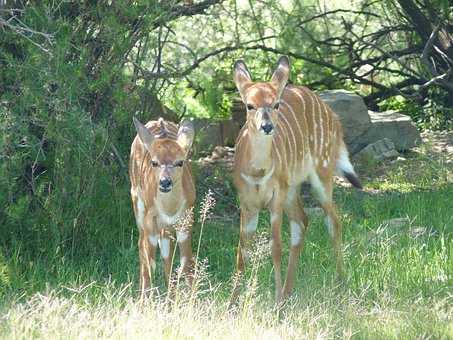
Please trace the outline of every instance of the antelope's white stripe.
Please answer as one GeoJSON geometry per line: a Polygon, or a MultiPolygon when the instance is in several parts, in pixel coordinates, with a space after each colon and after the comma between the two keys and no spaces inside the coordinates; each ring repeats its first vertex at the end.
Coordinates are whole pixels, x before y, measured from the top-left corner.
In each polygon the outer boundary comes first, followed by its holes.
{"type": "Polygon", "coordinates": [[[295,159],[297,146],[295,136],[291,127],[291,126],[285,116],[286,115],[281,115],[287,125],[287,127],[286,131],[290,131],[294,145],[294,150],[291,143],[291,139],[289,138],[288,133],[286,134],[290,151],[290,160],[287,165],[289,169],[293,168],[296,161],[295,159]]]}
{"type": "Polygon", "coordinates": [[[283,140],[282,135],[281,137],[282,131],[283,131],[279,123],[279,125],[277,128],[277,132],[273,140],[273,146],[276,152],[279,159],[279,164],[282,164],[287,163],[286,157],[286,153],[284,151],[282,156],[280,153],[279,146],[282,146],[283,140]],[[285,157],[284,161],[283,159],[283,156],[285,157]],[[281,162],[285,161],[284,162],[284,163],[281,162]],[[277,140],[278,138],[278,142],[277,140]]]}
{"type": "Polygon", "coordinates": [[[310,91],[306,92],[305,91],[305,89],[301,88],[302,89],[300,90],[307,94],[307,95],[310,99],[311,106],[311,110],[310,110],[312,118],[313,130],[311,131],[307,131],[310,135],[310,140],[312,140],[313,144],[313,154],[316,154],[317,146],[317,130],[316,132],[317,127],[316,120],[315,107],[313,97],[310,91]]]}
{"type": "MultiPolygon", "coordinates": [[[[305,100],[298,90],[294,88],[291,88],[291,92],[297,96],[300,100],[302,103],[302,117],[304,121],[304,125],[305,129],[308,129],[308,123],[306,115],[306,107],[305,100]]],[[[302,138],[304,147],[303,151],[304,153],[310,150],[309,146],[309,142],[307,138],[307,134],[303,134],[303,130],[301,130],[302,138]]],[[[298,123],[297,117],[295,117],[295,118],[298,123]]]]}
{"type": "Polygon", "coordinates": [[[288,109],[292,116],[297,127],[298,134],[300,135],[300,141],[302,141],[302,145],[301,146],[300,144],[298,148],[295,141],[295,148],[296,150],[299,149],[299,152],[296,152],[296,162],[299,163],[299,158],[298,156],[302,154],[304,150],[304,138],[301,127],[300,128],[299,122],[293,109],[289,104],[284,101],[281,101],[288,109]]]}
{"type": "Polygon", "coordinates": [[[322,156],[324,144],[324,130],[323,128],[324,124],[323,113],[327,114],[323,108],[321,103],[317,96],[314,96],[315,99],[318,105],[319,113],[319,117],[320,135],[319,154],[321,156],[322,156]]]}

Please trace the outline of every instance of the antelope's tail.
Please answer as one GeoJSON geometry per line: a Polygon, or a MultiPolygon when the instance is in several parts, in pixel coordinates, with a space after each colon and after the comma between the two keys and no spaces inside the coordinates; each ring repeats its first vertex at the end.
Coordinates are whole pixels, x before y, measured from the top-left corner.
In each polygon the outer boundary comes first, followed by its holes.
{"type": "Polygon", "coordinates": [[[355,188],[364,189],[351,163],[349,158],[349,154],[346,147],[343,142],[340,148],[336,166],[336,170],[339,175],[346,178],[355,188]]]}

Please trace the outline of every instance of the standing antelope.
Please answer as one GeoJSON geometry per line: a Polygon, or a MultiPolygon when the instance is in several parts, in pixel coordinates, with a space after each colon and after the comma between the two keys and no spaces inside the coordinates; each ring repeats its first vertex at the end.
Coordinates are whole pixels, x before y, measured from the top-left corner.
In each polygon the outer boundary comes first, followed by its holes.
{"type": "MultiPolygon", "coordinates": [[[[348,152],[344,143],[341,124],[336,114],[314,93],[306,87],[287,85],[290,71],[289,59],[282,55],[270,82],[253,82],[245,64],[241,59],[234,64],[234,81],[247,108],[247,120],[236,141],[236,149],[234,167],[234,182],[239,194],[241,215],[240,220],[240,238],[237,255],[237,272],[242,274],[249,250],[250,242],[257,228],[259,210],[266,208],[270,211],[272,239],[272,256],[275,274],[276,297],[277,303],[290,294],[294,285],[296,268],[308,223],[300,196],[301,183],[308,179],[326,215],[326,221],[336,257],[336,268],[339,276],[344,277],[342,246],[342,229],[332,197],[334,172],[344,176],[356,187],[362,187],[349,160],[348,152]],[[281,228],[283,211],[288,215],[291,232],[291,246],[286,280],[282,288],[281,267],[281,228]]],[[[237,288],[232,295],[237,297],[237,288]]]]}
{"type": "MultiPolygon", "coordinates": [[[[144,125],[134,118],[134,123],[138,134],[131,145],[130,166],[131,194],[136,221],[140,234],[138,243],[140,260],[140,286],[142,298],[148,295],[149,288],[152,283],[152,271],[156,267],[155,256],[158,244],[164,263],[165,274],[167,285],[170,278],[173,253],[172,235],[175,223],[184,216],[185,212],[193,206],[195,198],[195,189],[190,168],[187,159],[193,140],[194,132],[192,124],[187,121],[181,123],[179,129],[176,124],[164,121],[161,117],[158,121],[151,121],[144,125]]],[[[181,256],[181,268],[190,282],[190,273],[193,263],[191,244],[191,232],[190,226],[182,230],[176,230],[176,234],[181,256]]]]}

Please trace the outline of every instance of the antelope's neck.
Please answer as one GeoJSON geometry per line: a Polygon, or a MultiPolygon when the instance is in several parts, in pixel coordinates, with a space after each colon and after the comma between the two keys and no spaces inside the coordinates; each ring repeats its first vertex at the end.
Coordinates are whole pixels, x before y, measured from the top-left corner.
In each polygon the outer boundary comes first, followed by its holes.
{"type": "Polygon", "coordinates": [[[274,167],[274,163],[272,149],[272,143],[273,137],[263,136],[253,137],[248,135],[249,160],[248,164],[250,164],[250,175],[258,177],[264,176],[270,172],[274,167]]]}
{"type": "Polygon", "coordinates": [[[183,210],[186,202],[183,194],[182,185],[182,177],[173,187],[169,193],[163,193],[158,190],[157,191],[155,202],[159,213],[163,213],[169,215],[173,215],[177,214],[182,210],[183,210]]]}

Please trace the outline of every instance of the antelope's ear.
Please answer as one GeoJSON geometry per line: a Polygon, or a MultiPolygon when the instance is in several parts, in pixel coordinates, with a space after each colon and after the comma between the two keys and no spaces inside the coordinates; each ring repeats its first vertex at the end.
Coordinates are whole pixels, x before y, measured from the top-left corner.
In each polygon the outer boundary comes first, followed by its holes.
{"type": "Polygon", "coordinates": [[[286,56],[281,56],[278,61],[276,69],[273,74],[271,79],[271,83],[276,87],[277,91],[278,99],[281,96],[289,78],[290,72],[290,65],[289,58],[286,56]]]}
{"type": "Polygon", "coordinates": [[[187,156],[187,154],[188,154],[193,142],[194,138],[194,127],[191,121],[187,119],[185,119],[180,122],[177,137],[177,142],[185,151],[187,156]]]}
{"type": "Polygon", "coordinates": [[[144,145],[147,150],[149,151],[153,142],[154,138],[154,137],[151,133],[137,118],[133,117],[133,121],[137,132],[140,139],[144,145]]]}
{"type": "Polygon", "coordinates": [[[233,74],[234,81],[239,92],[244,103],[246,103],[245,92],[245,91],[252,83],[251,77],[246,65],[243,60],[237,60],[234,65],[234,69],[233,74]]]}

